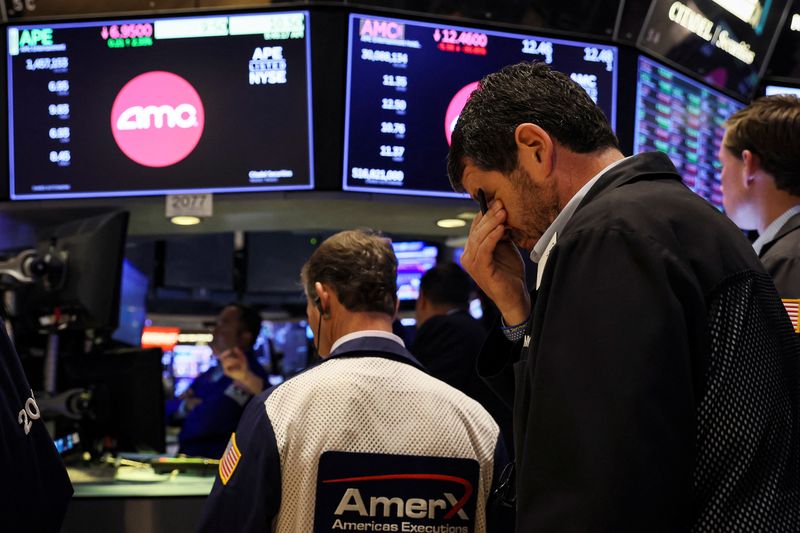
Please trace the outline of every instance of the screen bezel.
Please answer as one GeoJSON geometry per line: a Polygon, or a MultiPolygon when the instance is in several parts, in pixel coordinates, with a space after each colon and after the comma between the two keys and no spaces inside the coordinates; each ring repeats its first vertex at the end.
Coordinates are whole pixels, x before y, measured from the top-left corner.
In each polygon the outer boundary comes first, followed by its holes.
{"type": "Polygon", "coordinates": [[[164,196],[172,194],[192,194],[265,193],[285,191],[315,190],[313,93],[311,36],[312,24],[311,9],[287,9],[283,6],[279,9],[204,10],[191,12],[183,11],[147,14],[139,13],[135,15],[108,17],[101,16],[83,17],[79,19],[62,17],[49,20],[27,20],[23,23],[10,23],[5,25],[4,32],[6,47],[4,57],[6,72],[5,92],[7,113],[5,134],[7,135],[5,167],[8,171],[8,197],[11,201],[138,197],[147,196],[164,196]],[[20,30],[38,28],[45,26],[66,28],[89,27],[101,24],[114,24],[144,22],[173,19],[212,18],[226,16],[243,16],[263,14],[273,15],[302,13],[305,17],[306,95],[306,104],[308,118],[309,183],[300,185],[233,187],[187,188],[153,189],[129,191],[113,191],[18,194],[15,190],[14,145],[13,128],[14,124],[12,68],[8,48],[9,31],[13,29],[20,30]]]}
{"type": "Polygon", "coordinates": [[[616,59],[612,76],[612,116],[608,118],[613,130],[616,131],[619,111],[619,86],[621,45],[608,39],[584,36],[579,34],[566,34],[547,30],[527,32],[528,28],[483,24],[477,24],[472,21],[464,21],[444,18],[409,16],[398,17],[396,13],[389,13],[373,10],[348,11],[346,34],[346,64],[345,87],[344,128],[342,154],[341,191],[348,192],[372,193],[382,195],[394,195],[443,198],[469,199],[469,195],[461,193],[400,188],[396,189],[388,189],[373,187],[347,186],[349,160],[351,91],[352,81],[352,58],[354,38],[353,26],[355,17],[365,17],[376,16],[382,19],[431,27],[460,29],[477,29],[500,37],[521,38],[543,38],[561,44],[594,46],[599,45],[615,49],[616,59]]]}

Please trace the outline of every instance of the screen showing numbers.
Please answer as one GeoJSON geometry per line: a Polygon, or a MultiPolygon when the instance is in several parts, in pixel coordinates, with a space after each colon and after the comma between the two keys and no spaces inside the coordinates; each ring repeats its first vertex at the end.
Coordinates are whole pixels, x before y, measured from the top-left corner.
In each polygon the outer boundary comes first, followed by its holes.
{"type": "Polygon", "coordinates": [[[11,26],[7,28],[10,198],[30,199],[167,194],[183,192],[235,192],[313,188],[313,182],[308,13],[300,11],[106,21],[11,26]]]}
{"type": "Polygon", "coordinates": [[[640,55],[638,69],[634,153],[645,151],[661,151],[669,156],[688,187],[722,211],[721,168],[718,153],[724,137],[726,120],[744,105],[702,84],[645,57],[640,55]]]}
{"type": "Polygon", "coordinates": [[[482,77],[507,65],[523,61],[541,61],[566,74],[584,88],[593,100],[603,109],[613,126],[616,112],[617,47],[413,21],[353,14],[349,21],[349,37],[343,186],[345,190],[386,193],[461,197],[450,188],[446,170],[446,159],[451,135],[464,104],[482,77]]]}

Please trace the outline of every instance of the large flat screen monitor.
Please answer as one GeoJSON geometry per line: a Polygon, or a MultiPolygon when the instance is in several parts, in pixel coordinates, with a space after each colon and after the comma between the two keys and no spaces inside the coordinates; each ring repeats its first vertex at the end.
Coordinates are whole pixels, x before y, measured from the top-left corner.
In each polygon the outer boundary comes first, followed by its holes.
{"type": "Polygon", "coordinates": [[[718,159],[718,153],[725,131],[724,124],[728,117],[744,106],[739,102],[679,73],[645,57],[639,56],[634,141],[634,153],[657,150],[666,153],[675,165],[687,186],[722,211],[722,197],[720,177],[721,164],[718,159]]]}
{"type": "Polygon", "coordinates": [[[760,77],[769,60],[788,8],[791,2],[774,2],[770,0],[653,0],[639,38],[639,45],[698,74],[707,82],[749,98],[756,88],[760,77]]]}
{"type": "Polygon", "coordinates": [[[167,17],[11,26],[7,27],[10,196],[15,199],[150,195],[181,192],[235,192],[313,188],[312,175],[309,14],[305,12],[220,14],[198,17],[167,17]]]}
{"type": "Polygon", "coordinates": [[[507,65],[525,61],[542,61],[565,73],[582,86],[604,111],[613,125],[616,119],[617,47],[408,20],[352,14],[349,21],[343,184],[344,190],[384,193],[463,197],[450,189],[446,171],[446,160],[451,134],[466,101],[482,77],[507,65]]]}

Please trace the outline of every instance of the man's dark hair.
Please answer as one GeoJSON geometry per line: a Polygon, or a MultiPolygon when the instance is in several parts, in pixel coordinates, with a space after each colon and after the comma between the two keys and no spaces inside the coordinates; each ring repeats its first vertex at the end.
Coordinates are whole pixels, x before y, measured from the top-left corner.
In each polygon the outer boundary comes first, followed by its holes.
{"type": "Polygon", "coordinates": [[[564,74],[554,70],[540,62],[523,62],[508,66],[483,78],[463,109],[452,136],[452,142],[448,157],[448,173],[453,190],[464,192],[462,178],[467,161],[486,171],[498,171],[508,175],[518,168],[517,148],[514,135],[518,124],[531,123],[538,125],[559,143],[577,153],[588,153],[604,148],[619,148],[619,143],[604,113],[591,99],[583,88],[564,74]]]}
{"type": "Polygon", "coordinates": [[[380,312],[394,317],[397,300],[397,260],[390,242],[380,235],[369,230],[352,230],[338,233],[325,240],[314,252],[301,271],[301,281],[308,297],[313,300],[317,295],[314,285],[319,282],[329,285],[345,308],[352,312],[380,312]]]}
{"type": "Polygon", "coordinates": [[[777,189],[786,191],[795,196],[800,196],[800,98],[792,95],[776,95],[759,98],[745,108],[733,114],[726,123],[725,147],[735,156],[741,159],[743,150],[749,150],[759,157],[763,168],[774,178],[777,189]]]}
{"type": "Polygon", "coordinates": [[[227,305],[226,307],[231,307],[236,308],[239,312],[240,331],[245,331],[252,334],[251,349],[260,334],[262,321],[260,314],[254,308],[238,302],[234,302],[227,305]]]}
{"type": "Polygon", "coordinates": [[[468,309],[472,287],[472,281],[466,272],[456,263],[444,262],[436,265],[426,272],[421,279],[420,289],[427,300],[437,305],[450,305],[462,309],[468,309]]]}

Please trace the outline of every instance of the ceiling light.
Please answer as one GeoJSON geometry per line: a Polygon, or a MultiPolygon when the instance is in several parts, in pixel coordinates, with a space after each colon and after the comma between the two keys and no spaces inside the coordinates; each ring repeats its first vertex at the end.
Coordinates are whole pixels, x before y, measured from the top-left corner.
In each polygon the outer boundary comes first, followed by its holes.
{"type": "Polygon", "coordinates": [[[195,216],[175,216],[169,220],[174,224],[183,226],[187,226],[199,224],[201,221],[201,219],[195,216]]]}
{"type": "Polygon", "coordinates": [[[462,219],[458,218],[442,219],[437,221],[437,226],[443,228],[457,228],[466,226],[466,221],[462,219]]]}
{"type": "Polygon", "coordinates": [[[457,218],[465,220],[472,220],[476,217],[477,213],[478,212],[474,212],[470,211],[471,212],[463,212],[457,215],[457,218]]]}

